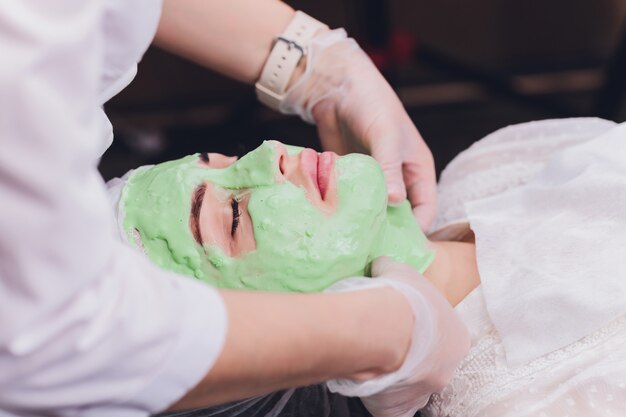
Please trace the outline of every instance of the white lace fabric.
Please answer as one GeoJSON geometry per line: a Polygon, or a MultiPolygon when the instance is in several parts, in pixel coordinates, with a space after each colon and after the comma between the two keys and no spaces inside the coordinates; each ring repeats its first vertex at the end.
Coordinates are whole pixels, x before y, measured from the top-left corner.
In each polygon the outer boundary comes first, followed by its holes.
{"type": "Polygon", "coordinates": [[[426,417],[479,417],[537,416],[542,417],[626,416],[626,315],[571,345],[525,364],[513,367],[507,365],[503,346],[485,308],[481,288],[477,287],[456,309],[472,333],[472,348],[457,370],[451,382],[441,394],[433,396],[422,414],[426,417]]]}
{"type": "MultiPolygon", "coordinates": [[[[626,416],[626,316],[622,316],[601,328],[566,346],[527,362],[513,366],[508,363],[504,346],[487,311],[482,290],[480,286],[457,306],[457,311],[466,323],[472,335],[472,346],[468,355],[460,365],[451,382],[441,394],[433,396],[430,402],[422,412],[424,416],[466,417],[477,416],[486,417],[531,416],[548,417],[605,416],[626,416]]],[[[442,237],[459,235],[459,230],[468,224],[464,204],[508,191],[525,184],[540,172],[550,158],[558,151],[592,139],[615,127],[614,123],[596,119],[569,119],[536,122],[505,128],[481,140],[462,153],[445,168],[439,184],[439,203],[440,211],[431,231],[442,237]]],[[[563,326],[577,326],[563,316],[563,326]]],[[[519,320],[524,320],[525,312],[519,311],[519,320]]]]}

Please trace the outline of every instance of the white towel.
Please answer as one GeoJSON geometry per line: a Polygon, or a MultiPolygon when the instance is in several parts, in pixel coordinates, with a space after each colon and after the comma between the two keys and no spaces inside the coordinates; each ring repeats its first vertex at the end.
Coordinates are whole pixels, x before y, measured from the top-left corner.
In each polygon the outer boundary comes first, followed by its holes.
{"type": "Polygon", "coordinates": [[[539,175],[520,187],[499,195],[464,204],[471,226],[475,233],[479,270],[488,311],[503,341],[509,366],[524,363],[576,341],[626,312],[626,124],[622,124],[597,138],[563,151],[551,160],[539,175]]]}

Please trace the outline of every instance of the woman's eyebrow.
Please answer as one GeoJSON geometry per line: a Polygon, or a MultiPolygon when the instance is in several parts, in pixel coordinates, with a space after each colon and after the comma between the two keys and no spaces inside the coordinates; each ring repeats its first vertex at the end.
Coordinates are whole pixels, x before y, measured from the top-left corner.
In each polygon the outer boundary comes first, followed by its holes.
{"type": "Polygon", "coordinates": [[[201,234],[199,218],[205,193],[207,187],[205,182],[196,187],[192,194],[192,203],[190,217],[190,225],[195,241],[201,245],[203,244],[203,240],[201,234]]]}

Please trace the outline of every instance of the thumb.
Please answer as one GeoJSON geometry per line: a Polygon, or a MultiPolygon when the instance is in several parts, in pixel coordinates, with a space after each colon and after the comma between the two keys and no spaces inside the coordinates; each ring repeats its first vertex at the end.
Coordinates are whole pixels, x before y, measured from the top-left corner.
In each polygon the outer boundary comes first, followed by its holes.
{"type": "Polygon", "coordinates": [[[342,134],[334,107],[331,101],[327,100],[318,103],[313,109],[312,113],[317,126],[318,134],[322,148],[327,151],[331,151],[341,155],[347,154],[348,150],[347,145],[344,140],[342,134]]]}
{"type": "Polygon", "coordinates": [[[407,194],[403,176],[402,167],[402,163],[390,165],[381,164],[385,177],[389,202],[391,204],[398,204],[403,202],[407,198],[407,194]]]}

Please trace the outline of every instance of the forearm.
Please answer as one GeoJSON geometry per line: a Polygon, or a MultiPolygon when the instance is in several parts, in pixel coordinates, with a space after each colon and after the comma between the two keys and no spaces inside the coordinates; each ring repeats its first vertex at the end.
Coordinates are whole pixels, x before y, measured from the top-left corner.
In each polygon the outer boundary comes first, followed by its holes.
{"type": "Polygon", "coordinates": [[[274,391],[279,389],[317,383],[337,377],[367,378],[392,371],[399,367],[408,349],[412,323],[410,307],[402,295],[393,289],[383,288],[345,293],[323,294],[287,294],[232,292],[223,293],[229,316],[229,331],[223,351],[215,365],[202,381],[170,410],[204,407],[274,391]]]}
{"type": "Polygon", "coordinates": [[[274,38],[284,30],[293,16],[294,10],[286,4],[278,0],[164,0],[162,15],[155,41],[158,46],[243,82],[252,83],[258,79],[271,48],[274,38]]]}

